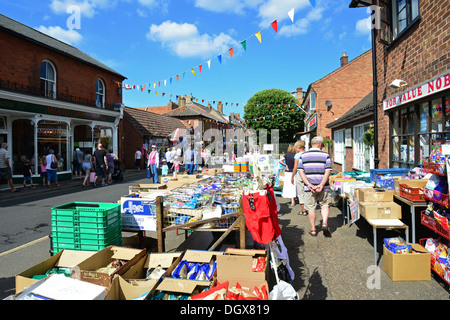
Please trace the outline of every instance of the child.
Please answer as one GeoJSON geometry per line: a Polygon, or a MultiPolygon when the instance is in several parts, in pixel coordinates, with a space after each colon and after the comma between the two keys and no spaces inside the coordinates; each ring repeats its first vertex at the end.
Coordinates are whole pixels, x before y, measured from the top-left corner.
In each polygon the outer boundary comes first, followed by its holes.
{"type": "Polygon", "coordinates": [[[171,170],[173,170],[173,175],[174,179],[177,179],[177,177],[179,170],[180,163],[179,158],[180,157],[176,156],[174,158],[173,164],[171,170]]]}
{"type": "Polygon", "coordinates": [[[24,189],[28,189],[26,185],[29,180],[32,189],[33,188],[34,190],[35,186],[33,184],[32,177],[31,179],[32,174],[30,162],[27,158],[24,163],[23,171],[24,181],[23,180],[24,189]]]}
{"type": "Polygon", "coordinates": [[[162,176],[166,176],[168,173],[168,169],[169,171],[167,163],[165,159],[163,159],[162,162],[162,168],[161,166],[162,172],[162,176]]]}
{"type": "Polygon", "coordinates": [[[46,161],[46,157],[44,156],[41,161],[40,164],[41,174],[40,172],[41,179],[42,177],[43,186],[46,186],[47,184],[47,172],[46,165],[47,165],[46,161]]]}

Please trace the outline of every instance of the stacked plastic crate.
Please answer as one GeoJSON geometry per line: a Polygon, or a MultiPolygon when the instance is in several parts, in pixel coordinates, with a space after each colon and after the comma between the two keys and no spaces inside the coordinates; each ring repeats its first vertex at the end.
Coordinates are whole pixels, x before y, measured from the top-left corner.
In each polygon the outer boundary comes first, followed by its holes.
{"type": "Polygon", "coordinates": [[[97,251],[111,245],[122,246],[122,228],[121,221],[120,204],[112,203],[71,202],[51,209],[51,215],[52,229],[51,242],[52,246],[51,253],[55,254],[63,249],[74,250],[97,251]]]}

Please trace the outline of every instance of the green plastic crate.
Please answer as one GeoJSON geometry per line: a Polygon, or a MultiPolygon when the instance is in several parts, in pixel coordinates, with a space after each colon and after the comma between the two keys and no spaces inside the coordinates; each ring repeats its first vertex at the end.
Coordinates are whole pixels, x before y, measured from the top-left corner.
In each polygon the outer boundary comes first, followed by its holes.
{"type": "Polygon", "coordinates": [[[82,202],[72,202],[66,204],[55,207],[51,209],[52,214],[70,215],[74,215],[76,214],[87,217],[99,217],[101,218],[120,211],[120,204],[116,203],[104,203],[82,202]]]}
{"type": "Polygon", "coordinates": [[[73,241],[61,242],[52,240],[52,247],[53,255],[64,249],[69,250],[97,251],[104,249],[106,247],[113,245],[118,246],[122,246],[122,236],[110,240],[106,242],[101,240],[96,241],[83,241],[79,242],[77,241],[73,241]]]}

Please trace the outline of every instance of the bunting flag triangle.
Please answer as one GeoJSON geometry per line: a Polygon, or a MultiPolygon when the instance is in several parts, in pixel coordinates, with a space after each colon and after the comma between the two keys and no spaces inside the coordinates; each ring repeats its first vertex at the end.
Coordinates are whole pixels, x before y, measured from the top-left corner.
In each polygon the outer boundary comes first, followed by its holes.
{"type": "Polygon", "coordinates": [[[164,86],[166,86],[167,80],[165,78],[164,82],[164,86]]]}
{"type": "Polygon", "coordinates": [[[160,81],[158,81],[158,85],[160,88],[160,81]]]}
{"type": "Polygon", "coordinates": [[[191,71],[195,77],[195,74],[196,76],[195,72],[194,68],[193,70],[192,68],[191,71]]]}
{"type": "Polygon", "coordinates": [[[261,44],[261,31],[257,31],[259,32],[255,33],[255,35],[261,44]]]}
{"type": "Polygon", "coordinates": [[[154,82],[154,89],[156,86],[156,82],[154,82]]]}
{"type": "Polygon", "coordinates": [[[292,8],[288,13],[289,16],[292,22],[294,22],[294,8],[292,8]]]}
{"type": "Polygon", "coordinates": [[[247,50],[246,45],[246,40],[245,40],[241,42],[241,44],[245,51],[247,50]]]}
{"type": "Polygon", "coordinates": [[[162,96],[166,95],[164,94],[166,93],[162,93],[162,96]]]}
{"type": "Polygon", "coordinates": [[[199,67],[199,71],[201,74],[202,68],[202,64],[200,64],[199,67]]]}
{"type": "Polygon", "coordinates": [[[156,91],[155,93],[157,96],[158,92],[158,91],[156,91]]]}
{"type": "Polygon", "coordinates": [[[211,60],[208,60],[207,64],[208,62],[208,68],[210,69],[211,64],[211,60]]]}
{"type": "Polygon", "coordinates": [[[230,57],[233,58],[233,48],[230,48],[229,51],[230,57]]]}
{"type": "Polygon", "coordinates": [[[221,64],[222,62],[222,56],[220,55],[218,55],[218,59],[221,64]]]}
{"type": "Polygon", "coordinates": [[[177,82],[179,81],[179,75],[176,76],[177,82]]]}
{"type": "Polygon", "coordinates": [[[277,31],[277,20],[274,20],[271,24],[271,25],[275,31],[276,33],[277,31]]]}

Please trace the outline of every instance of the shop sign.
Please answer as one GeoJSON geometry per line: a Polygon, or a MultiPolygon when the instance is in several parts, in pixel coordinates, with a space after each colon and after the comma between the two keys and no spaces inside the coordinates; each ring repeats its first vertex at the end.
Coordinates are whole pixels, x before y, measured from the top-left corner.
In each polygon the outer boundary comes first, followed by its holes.
{"type": "Polygon", "coordinates": [[[317,115],[316,115],[308,122],[308,126],[309,130],[314,130],[316,128],[317,124],[317,115]]]}
{"type": "Polygon", "coordinates": [[[383,109],[388,110],[405,104],[418,99],[431,95],[450,88],[450,72],[444,75],[436,78],[423,84],[389,99],[383,100],[383,109]]]}
{"type": "Polygon", "coordinates": [[[10,100],[0,98],[0,109],[14,110],[15,111],[30,112],[38,114],[46,114],[74,118],[90,120],[94,120],[108,122],[114,122],[116,119],[116,117],[104,115],[99,114],[98,111],[94,112],[87,112],[67,109],[36,104],[10,100]]]}

